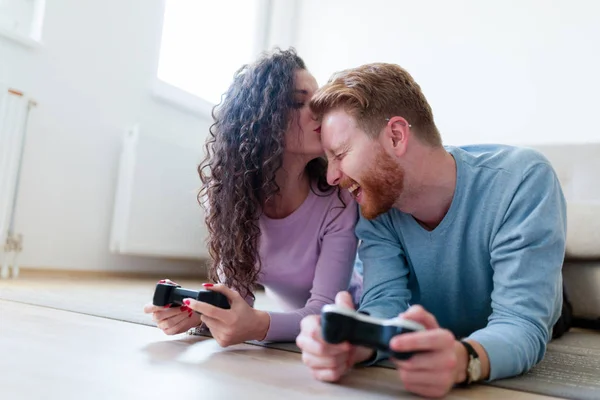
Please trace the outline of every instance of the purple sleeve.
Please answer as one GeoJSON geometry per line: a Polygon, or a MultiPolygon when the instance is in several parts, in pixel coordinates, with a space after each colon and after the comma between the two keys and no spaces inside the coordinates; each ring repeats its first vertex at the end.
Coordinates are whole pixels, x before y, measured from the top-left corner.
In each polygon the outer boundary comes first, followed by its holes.
{"type": "Polygon", "coordinates": [[[334,303],[336,294],[341,291],[348,290],[353,270],[357,247],[357,240],[354,229],[358,219],[358,206],[348,192],[343,189],[342,197],[346,206],[342,209],[336,193],[336,200],[328,213],[328,217],[320,231],[322,238],[321,248],[316,267],[310,297],[303,308],[288,312],[269,312],[270,318],[270,326],[264,341],[293,341],[300,332],[300,322],[305,316],[319,313],[324,305],[334,303]]]}

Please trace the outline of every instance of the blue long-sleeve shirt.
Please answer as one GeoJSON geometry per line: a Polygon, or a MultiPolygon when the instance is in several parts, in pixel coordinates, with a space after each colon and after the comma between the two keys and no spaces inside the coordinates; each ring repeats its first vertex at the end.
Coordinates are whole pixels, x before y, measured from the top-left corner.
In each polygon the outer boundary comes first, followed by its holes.
{"type": "Polygon", "coordinates": [[[490,360],[490,380],[517,375],[526,372],[543,358],[553,325],[559,317],[562,303],[562,279],[561,270],[565,251],[566,229],[566,204],[558,179],[546,158],[535,150],[494,145],[445,148],[455,157],[457,169],[456,190],[449,210],[439,225],[432,232],[422,228],[412,216],[394,209],[371,221],[361,217],[355,230],[360,241],[359,257],[364,265],[364,288],[360,310],[381,318],[395,317],[413,304],[419,304],[434,315],[442,328],[450,329],[458,338],[468,337],[482,344],[490,360]]]}

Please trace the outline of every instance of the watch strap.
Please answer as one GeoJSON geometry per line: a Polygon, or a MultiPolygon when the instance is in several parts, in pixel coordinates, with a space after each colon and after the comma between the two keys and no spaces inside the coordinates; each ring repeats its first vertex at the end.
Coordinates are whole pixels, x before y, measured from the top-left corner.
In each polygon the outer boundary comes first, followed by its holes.
{"type": "Polygon", "coordinates": [[[460,339],[460,343],[466,348],[468,356],[467,369],[466,373],[466,377],[464,381],[460,383],[460,385],[465,386],[471,383],[471,377],[469,373],[469,365],[472,361],[474,359],[478,359],[479,357],[478,353],[476,351],[471,344],[466,341],[460,339]]]}

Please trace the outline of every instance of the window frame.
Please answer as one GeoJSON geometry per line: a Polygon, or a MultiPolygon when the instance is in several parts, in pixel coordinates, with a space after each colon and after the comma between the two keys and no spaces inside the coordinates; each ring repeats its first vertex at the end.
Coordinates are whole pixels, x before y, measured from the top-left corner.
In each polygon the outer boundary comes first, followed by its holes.
{"type": "MultiPolygon", "coordinates": [[[[154,73],[154,81],[152,87],[152,94],[155,99],[159,101],[164,102],[181,110],[187,112],[206,118],[211,118],[212,109],[216,104],[204,98],[184,90],[158,78],[158,69],[160,61],[160,46],[159,46],[154,73]]],[[[270,34],[271,20],[273,5],[273,0],[258,0],[259,8],[256,15],[258,28],[255,33],[254,48],[252,53],[255,57],[267,48],[270,34]]],[[[166,1],[162,1],[161,16],[160,33],[158,37],[160,43],[162,38],[166,1]]]]}
{"type": "Polygon", "coordinates": [[[5,26],[0,25],[0,37],[9,39],[21,45],[32,49],[36,49],[42,46],[42,36],[46,5],[46,0],[31,0],[33,4],[31,18],[28,28],[28,34],[22,34],[24,33],[14,31],[5,26]]]}

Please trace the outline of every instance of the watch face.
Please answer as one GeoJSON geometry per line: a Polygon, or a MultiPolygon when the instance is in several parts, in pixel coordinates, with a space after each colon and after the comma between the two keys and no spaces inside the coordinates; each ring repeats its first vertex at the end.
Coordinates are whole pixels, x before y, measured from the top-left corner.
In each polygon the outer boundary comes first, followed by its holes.
{"type": "Polygon", "coordinates": [[[469,380],[472,382],[477,381],[480,379],[481,375],[481,364],[479,359],[477,358],[474,359],[472,358],[469,363],[468,371],[469,375],[469,380]]]}

